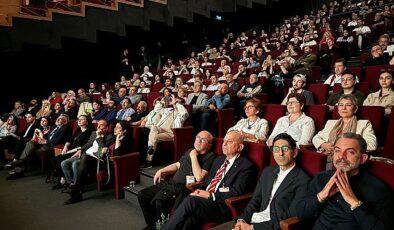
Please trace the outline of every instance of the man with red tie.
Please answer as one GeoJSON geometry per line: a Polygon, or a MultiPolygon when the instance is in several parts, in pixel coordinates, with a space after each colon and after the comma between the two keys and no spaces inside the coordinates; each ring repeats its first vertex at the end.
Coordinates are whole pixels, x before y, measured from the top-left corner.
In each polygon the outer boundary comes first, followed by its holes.
{"type": "Polygon", "coordinates": [[[225,199],[233,196],[237,196],[252,191],[255,184],[257,170],[248,159],[240,154],[243,148],[243,143],[241,134],[235,130],[227,133],[223,140],[222,150],[224,154],[216,158],[208,177],[200,188],[196,190],[187,197],[183,201],[171,217],[169,221],[163,229],[199,229],[201,224],[205,222],[216,222],[220,223],[228,221],[232,219],[231,211],[225,203],[225,199]]]}

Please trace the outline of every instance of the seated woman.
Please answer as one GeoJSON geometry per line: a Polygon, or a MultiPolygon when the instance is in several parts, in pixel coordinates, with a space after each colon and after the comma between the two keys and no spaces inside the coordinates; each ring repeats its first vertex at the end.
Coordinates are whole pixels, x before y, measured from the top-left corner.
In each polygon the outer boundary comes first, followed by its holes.
{"type": "Polygon", "coordinates": [[[315,127],[314,122],[310,117],[305,115],[302,111],[306,100],[304,95],[296,93],[290,93],[288,97],[287,107],[288,115],[279,118],[267,142],[267,146],[271,146],[274,138],[280,133],[286,133],[290,135],[296,142],[298,149],[300,145],[306,145],[310,144],[315,131],[315,127]]]}
{"type": "Polygon", "coordinates": [[[73,170],[75,176],[80,158],[74,154],[70,154],[76,152],[80,148],[88,141],[91,134],[93,130],[91,126],[91,119],[86,115],[80,115],[77,121],[78,128],[72,136],[69,141],[66,142],[61,152],[61,154],[53,158],[51,161],[54,171],[55,176],[59,179],[57,184],[52,189],[58,189],[66,186],[73,183],[73,170]]]}
{"type": "Polygon", "coordinates": [[[338,102],[338,112],[341,118],[338,120],[328,120],[323,130],[320,131],[313,137],[312,142],[316,149],[320,152],[330,156],[332,155],[334,147],[333,145],[335,141],[339,134],[346,133],[350,132],[362,135],[362,137],[366,140],[367,144],[367,151],[376,150],[377,146],[377,139],[374,133],[372,125],[370,121],[366,120],[358,120],[355,114],[358,108],[356,98],[352,95],[342,95],[338,102]]]}
{"type": "Polygon", "coordinates": [[[385,108],[385,114],[386,116],[391,114],[391,109],[394,104],[394,98],[393,83],[394,85],[393,77],[390,71],[388,70],[384,70],[380,73],[379,82],[380,88],[377,92],[371,93],[369,94],[365,100],[364,99],[363,105],[374,106],[381,106],[385,108]]]}
{"type": "Polygon", "coordinates": [[[244,107],[245,113],[247,117],[238,121],[236,125],[228,129],[228,132],[236,130],[240,132],[242,136],[244,141],[257,142],[262,142],[267,139],[268,129],[268,122],[264,119],[258,117],[262,110],[262,104],[260,100],[256,98],[252,98],[247,101],[244,107]]]}

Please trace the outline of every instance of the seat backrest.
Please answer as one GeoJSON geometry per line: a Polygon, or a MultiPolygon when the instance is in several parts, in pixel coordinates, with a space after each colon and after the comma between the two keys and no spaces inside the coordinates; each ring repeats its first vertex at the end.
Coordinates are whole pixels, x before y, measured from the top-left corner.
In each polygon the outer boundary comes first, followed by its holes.
{"type": "Polygon", "coordinates": [[[328,106],[322,105],[308,105],[307,107],[306,105],[304,111],[306,115],[311,117],[314,121],[315,125],[315,132],[317,132],[323,129],[328,119],[328,106]]]}
{"type": "Polygon", "coordinates": [[[153,104],[154,100],[160,96],[161,95],[159,91],[154,91],[156,92],[150,92],[147,96],[147,103],[148,111],[151,111],[153,108],[153,104]]]}
{"type": "Polygon", "coordinates": [[[21,117],[23,118],[18,118],[17,122],[17,126],[18,128],[17,133],[20,134],[24,132],[28,125],[26,121],[25,117],[21,117]]]}
{"type": "Polygon", "coordinates": [[[158,84],[153,84],[151,87],[151,92],[157,92],[161,90],[164,86],[164,83],[156,83],[158,84]]]}
{"type": "Polygon", "coordinates": [[[218,117],[217,127],[218,133],[218,137],[224,137],[230,127],[234,126],[234,109],[232,108],[228,108],[224,109],[219,109],[217,113],[218,117]]]}
{"type": "Polygon", "coordinates": [[[314,98],[315,104],[322,104],[326,103],[328,97],[329,87],[327,84],[308,84],[306,88],[307,90],[312,92],[314,98]]]}
{"type": "Polygon", "coordinates": [[[366,170],[379,179],[389,186],[393,191],[394,189],[394,179],[393,174],[394,176],[394,164],[378,161],[368,160],[363,166],[366,170]]]}
{"type": "Polygon", "coordinates": [[[260,117],[261,117],[267,120],[269,124],[269,128],[270,132],[272,131],[276,124],[277,120],[281,117],[285,115],[286,111],[286,106],[275,104],[263,104],[262,112],[261,113],[260,117]]]}
{"type": "Polygon", "coordinates": [[[394,69],[394,66],[386,65],[378,65],[374,66],[369,66],[365,67],[365,81],[370,83],[370,88],[372,91],[376,91],[378,87],[379,83],[378,81],[381,69],[394,69]]]}

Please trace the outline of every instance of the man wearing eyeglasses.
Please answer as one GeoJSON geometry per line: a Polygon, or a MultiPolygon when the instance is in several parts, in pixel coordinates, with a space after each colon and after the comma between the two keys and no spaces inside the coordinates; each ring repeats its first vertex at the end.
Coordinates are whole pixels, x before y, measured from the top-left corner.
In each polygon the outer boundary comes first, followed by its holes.
{"type": "Polygon", "coordinates": [[[296,216],[296,205],[299,199],[306,194],[307,184],[311,178],[300,168],[295,164],[294,159],[297,155],[298,151],[295,140],[289,135],[285,133],[281,133],[274,138],[271,150],[277,166],[271,166],[264,169],[257,185],[255,189],[253,197],[237,220],[235,227],[233,222],[228,222],[213,229],[217,230],[232,229],[238,230],[261,229],[280,229],[279,222],[292,216],[296,216]]]}
{"type": "Polygon", "coordinates": [[[342,77],[341,82],[342,91],[341,91],[331,94],[324,105],[325,105],[329,106],[329,110],[332,111],[334,110],[334,106],[338,103],[339,98],[343,95],[347,95],[350,94],[354,95],[357,99],[358,105],[362,106],[365,96],[361,91],[357,90],[355,86],[356,84],[356,76],[351,72],[347,70],[343,73],[342,77]]]}
{"type": "Polygon", "coordinates": [[[191,192],[186,188],[186,184],[202,181],[207,176],[215,158],[215,154],[211,150],[213,137],[208,131],[201,131],[196,137],[193,148],[186,151],[179,161],[163,168],[157,171],[154,177],[154,185],[140,191],[138,198],[145,220],[148,226],[144,229],[155,229],[155,222],[160,219],[162,212],[166,217],[173,206],[177,207],[179,203],[191,192]],[[176,173],[169,181],[162,181],[161,179],[163,175],[176,173]]]}

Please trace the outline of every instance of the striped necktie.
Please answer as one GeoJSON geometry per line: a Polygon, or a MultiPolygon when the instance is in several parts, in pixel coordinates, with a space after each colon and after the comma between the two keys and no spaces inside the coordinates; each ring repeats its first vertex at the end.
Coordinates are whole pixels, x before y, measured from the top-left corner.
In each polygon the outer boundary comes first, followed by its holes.
{"type": "Polygon", "coordinates": [[[215,192],[216,188],[216,186],[221,180],[224,173],[228,164],[229,164],[229,161],[226,159],[225,161],[216,173],[215,177],[213,178],[207,188],[207,191],[211,193],[215,192]]]}

